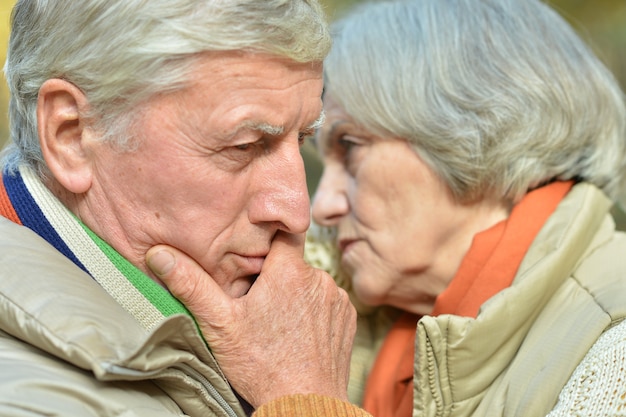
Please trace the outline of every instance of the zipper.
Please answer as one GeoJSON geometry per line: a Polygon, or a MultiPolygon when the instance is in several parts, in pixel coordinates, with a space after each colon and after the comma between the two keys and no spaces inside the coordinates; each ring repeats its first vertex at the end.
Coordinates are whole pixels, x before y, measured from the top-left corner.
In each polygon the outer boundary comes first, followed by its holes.
{"type": "Polygon", "coordinates": [[[239,417],[235,411],[228,403],[218,391],[208,380],[205,376],[200,373],[190,366],[183,363],[171,367],[177,369],[178,369],[195,379],[203,385],[211,397],[222,407],[229,417],[239,417]]]}

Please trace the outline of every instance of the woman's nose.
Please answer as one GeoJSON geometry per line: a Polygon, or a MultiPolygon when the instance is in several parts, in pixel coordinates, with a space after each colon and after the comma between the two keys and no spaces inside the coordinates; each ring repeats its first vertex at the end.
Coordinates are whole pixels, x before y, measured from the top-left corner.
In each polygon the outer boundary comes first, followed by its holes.
{"type": "Polygon", "coordinates": [[[323,226],[335,226],[343,216],[349,212],[349,205],[346,193],[345,181],[344,177],[339,170],[327,165],[324,170],[313,198],[312,215],[315,222],[323,226]]]}

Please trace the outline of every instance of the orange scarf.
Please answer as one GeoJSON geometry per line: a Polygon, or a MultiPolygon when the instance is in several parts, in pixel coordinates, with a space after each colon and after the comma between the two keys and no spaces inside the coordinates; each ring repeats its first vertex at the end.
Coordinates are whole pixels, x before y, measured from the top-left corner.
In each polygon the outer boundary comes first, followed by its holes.
{"type": "Polygon", "coordinates": [[[16,212],[4,186],[3,185],[3,179],[1,174],[0,177],[0,216],[5,217],[14,222],[21,225],[22,224],[16,212]]]}
{"type": "MultiPolygon", "coordinates": [[[[449,314],[475,318],[481,305],[492,296],[511,285],[520,264],[537,234],[559,203],[572,187],[573,183],[569,182],[555,182],[530,192],[513,209],[509,218],[476,235],[455,276],[448,287],[437,297],[432,315],[449,314]]],[[[364,396],[363,408],[376,417],[411,417],[413,408],[413,374],[416,325],[420,317],[406,312],[397,321],[387,335],[368,378],[364,396]]]]}

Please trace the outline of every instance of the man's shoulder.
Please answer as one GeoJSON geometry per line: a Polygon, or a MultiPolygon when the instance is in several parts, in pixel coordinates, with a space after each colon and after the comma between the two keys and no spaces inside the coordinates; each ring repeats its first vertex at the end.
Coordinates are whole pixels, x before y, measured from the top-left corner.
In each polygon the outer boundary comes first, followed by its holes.
{"type": "Polygon", "coordinates": [[[0,215],[0,264],[2,264],[2,272],[9,270],[15,271],[22,268],[37,268],[41,266],[45,267],[65,265],[70,268],[71,262],[40,236],[27,227],[14,223],[0,215]]]}
{"type": "Polygon", "coordinates": [[[29,415],[60,415],[101,416],[126,415],[175,416],[180,415],[180,410],[159,388],[150,381],[122,382],[109,382],[97,380],[92,373],[68,363],[0,330],[0,408],[0,415],[6,416],[29,415]]]}

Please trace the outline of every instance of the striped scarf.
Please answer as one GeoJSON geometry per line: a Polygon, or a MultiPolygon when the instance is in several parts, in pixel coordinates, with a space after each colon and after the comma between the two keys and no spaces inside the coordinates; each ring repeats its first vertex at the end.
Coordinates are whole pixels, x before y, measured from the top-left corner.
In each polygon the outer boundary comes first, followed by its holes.
{"type": "Polygon", "coordinates": [[[22,167],[15,175],[5,172],[0,178],[0,215],[16,223],[32,229],[80,268],[86,272],[125,309],[138,320],[141,325],[150,330],[168,316],[180,313],[190,315],[187,309],[167,291],[124,258],[73,215],[42,183],[30,168],[22,167]]]}

